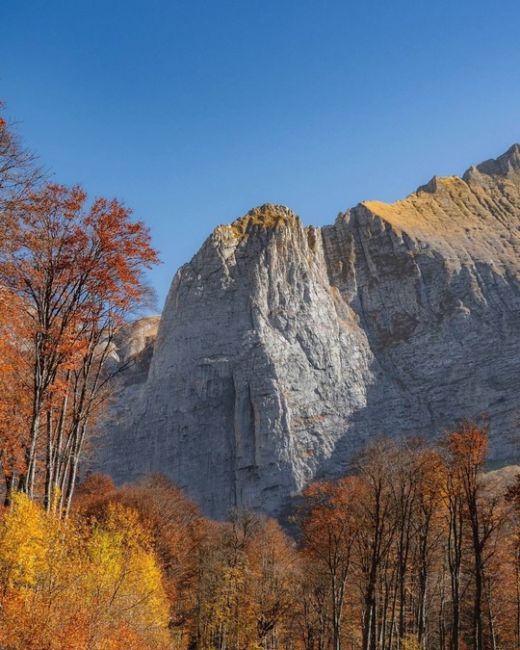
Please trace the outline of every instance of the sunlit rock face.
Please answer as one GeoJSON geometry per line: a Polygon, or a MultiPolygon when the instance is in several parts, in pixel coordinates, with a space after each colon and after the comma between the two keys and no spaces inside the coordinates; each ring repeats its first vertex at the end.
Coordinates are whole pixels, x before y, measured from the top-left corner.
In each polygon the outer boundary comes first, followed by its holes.
{"type": "Polygon", "coordinates": [[[402,201],[392,204],[365,202],[338,216],[334,225],[321,228],[305,227],[286,206],[262,205],[231,225],[218,227],[195,256],[175,276],[161,320],[150,363],[133,384],[121,391],[102,451],[104,469],[121,482],[149,472],[164,472],[189,492],[209,515],[222,518],[234,507],[255,508],[276,516],[289,499],[317,477],[337,476],[346,470],[354,452],[370,440],[381,436],[436,435],[462,418],[486,417],[490,427],[492,458],[496,463],[519,460],[520,372],[520,146],[515,146],[499,158],[469,169],[463,177],[436,178],[402,201]]]}

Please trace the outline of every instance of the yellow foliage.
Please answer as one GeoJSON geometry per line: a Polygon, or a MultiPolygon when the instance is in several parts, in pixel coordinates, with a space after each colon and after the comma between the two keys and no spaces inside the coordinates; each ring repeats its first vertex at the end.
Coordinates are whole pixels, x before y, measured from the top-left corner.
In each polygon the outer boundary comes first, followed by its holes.
{"type": "Polygon", "coordinates": [[[93,598],[106,600],[111,605],[105,614],[112,618],[117,617],[124,621],[132,622],[143,627],[166,627],[168,622],[168,609],[166,596],[162,584],[161,572],[153,555],[145,546],[145,536],[134,511],[116,504],[110,506],[108,519],[104,526],[94,529],[87,546],[89,558],[89,565],[85,580],[86,592],[93,598]],[[146,603],[146,607],[142,607],[140,603],[146,603]]]}
{"type": "Polygon", "coordinates": [[[412,635],[408,635],[402,640],[402,644],[401,646],[402,650],[421,650],[421,645],[417,638],[412,635]]]}
{"type": "Polygon", "coordinates": [[[12,508],[5,515],[0,532],[0,569],[1,581],[4,588],[25,588],[34,586],[45,570],[47,564],[48,546],[48,534],[46,518],[42,509],[23,494],[14,494],[12,508]]]}
{"type": "Polygon", "coordinates": [[[11,509],[5,513],[0,530],[0,574],[3,588],[0,597],[0,646],[5,650],[146,650],[166,648],[168,643],[168,603],[162,584],[161,572],[134,511],[120,506],[110,507],[106,523],[90,529],[77,523],[64,522],[44,511],[24,495],[15,494],[11,509]]]}

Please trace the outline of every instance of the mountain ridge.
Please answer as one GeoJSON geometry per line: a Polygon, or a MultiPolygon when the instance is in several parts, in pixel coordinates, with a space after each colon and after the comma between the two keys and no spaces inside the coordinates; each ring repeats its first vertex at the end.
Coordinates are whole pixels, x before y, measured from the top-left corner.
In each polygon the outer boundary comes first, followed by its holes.
{"type": "Polygon", "coordinates": [[[264,203],[229,225],[217,226],[196,255],[177,272],[168,296],[145,380],[133,388],[129,406],[119,399],[115,418],[107,433],[102,465],[118,480],[129,480],[150,471],[161,471],[172,477],[213,516],[224,517],[230,507],[251,507],[276,515],[287,500],[317,476],[336,476],[344,472],[353,453],[369,440],[382,435],[437,435],[460,418],[484,416],[489,418],[493,461],[518,460],[517,432],[520,419],[520,359],[518,341],[520,321],[520,146],[514,145],[504,155],[468,169],[463,177],[438,177],[395,204],[366,201],[340,214],[332,226],[307,226],[287,207],[264,203]]]}

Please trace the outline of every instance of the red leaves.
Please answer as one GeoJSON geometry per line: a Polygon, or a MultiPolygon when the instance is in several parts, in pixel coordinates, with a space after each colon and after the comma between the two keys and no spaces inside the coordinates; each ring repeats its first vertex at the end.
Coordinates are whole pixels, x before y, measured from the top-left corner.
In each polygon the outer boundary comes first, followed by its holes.
{"type": "Polygon", "coordinates": [[[31,193],[28,198],[11,206],[10,219],[9,245],[0,265],[0,278],[4,285],[25,298],[35,308],[29,311],[49,340],[61,344],[84,324],[109,311],[120,314],[133,308],[145,290],[143,270],[158,262],[157,252],[151,246],[149,232],[142,222],[131,222],[129,210],[115,200],[97,199],[87,208],[87,194],[79,187],[68,188],[54,184],[49,184],[37,193],[31,193]]]}
{"type": "Polygon", "coordinates": [[[466,422],[461,424],[459,430],[449,433],[446,438],[446,447],[451,457],[452,463],[470,465],[478,469],[484,464],[486,458],[488,446],[488,438],[487,431],[472,423],[466,422]]]}
{"type": "MultiPolygon", "coordinates": [[[[70,187],[51,183],[12,202],[3,216],[5,237],[0,250],[0,283],[16,300],[17,310],[11,313],[10,327],[16,331],[16,339],[27,360],[25,371],[32,411],[29,415],[30,426],[27,464],[33,475],[37,458],[40,416],[46,410],[46,427],[51,426],[56,431],[67,392],[71,391],[76,395],[67,408],[80,410],[63,416],[75,422],[76,434],[82,438],[84,434],[79,423],[87,420],[92,424],[97,395],[103,382],[97,380],[107,357],[107,350],[114,331],[137,306],[147,291],[144,275],[145,270],[158,261],[157,252],[152,248],[149,231],[143,223],[130,221],[130,210],[114,199],[97,198],[89,207],[86,192],[78,186],[70,187]]],[[[17,435],[23,438],[27,431],[17,428],[17,435]]],[[[62,441],[64,436],[52,433],[62,441]]],[[[78,440],[78,449],[84,446],[78,440]]]]}

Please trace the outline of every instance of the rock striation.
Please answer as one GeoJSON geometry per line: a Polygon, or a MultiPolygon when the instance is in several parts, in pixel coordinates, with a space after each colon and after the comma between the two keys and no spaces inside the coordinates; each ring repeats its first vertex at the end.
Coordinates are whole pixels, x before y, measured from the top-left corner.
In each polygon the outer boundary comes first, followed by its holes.
{"type": "MultiPolygon", "coordinates": [[[[520,146],[516,145],[500,157],[471,168],[461,177],[436,177],[402,201],[390,204],[369,200],[339,215],[334,225],[318,228],[305,226],[286,206],[262,205],[230,225],[217,227],[192,260],[176,272],[152,350],[134,382],[121,390],[102,450],[102,466],[120,482],[151,472],[162,472],[173,478],[211,516],[223,518],[232,507],[254,508],[277,516],[288,499],[315,478],[344,473],[355,450],[377,436],[437,435],[460,418],[488,418],[493,460],[497,465],[519,460],[520,377],[520,146]]],[[[142,345],[129,346],[131,355],[142,353],[142,345]]]]}

